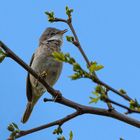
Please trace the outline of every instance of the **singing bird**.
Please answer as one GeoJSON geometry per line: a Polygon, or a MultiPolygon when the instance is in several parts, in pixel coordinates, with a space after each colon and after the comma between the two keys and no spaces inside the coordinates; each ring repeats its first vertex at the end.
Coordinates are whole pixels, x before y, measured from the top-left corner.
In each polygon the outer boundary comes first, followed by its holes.
{"type": "MultiPolygon", "coordinates": [[[[40,38],[39,42],[39,46],[36,51],[33,55],[30,64],[31,68],[39,75],[43,77],[46,82],[51,86],[52,86],[55,84],[59,77],[61,73],[62,67],[62,62],[59,62],[55,60],[52,54],[54,52],[60,52],[63,41],[63,34],[68,31],[66,30],[61,30],[54,28],[47,28],[43,33],[40,38]]],[[[38,100],[43,94],[45,91],[46,93],[46,89],[35,77],[28,73],[26,83],[26,94],[28,102],[26,108],[25,112],[21,121],[22,123],[26,123],[29,118],[34,107],[38,100]]]]}

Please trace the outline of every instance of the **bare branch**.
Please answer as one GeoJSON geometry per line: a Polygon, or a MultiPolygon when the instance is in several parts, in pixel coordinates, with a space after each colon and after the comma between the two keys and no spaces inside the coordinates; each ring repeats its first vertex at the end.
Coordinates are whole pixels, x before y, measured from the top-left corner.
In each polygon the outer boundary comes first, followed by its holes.
{"type": "Polygon", "coordinates": [[[67,116],[63,118],[50,123],[43,125],[42,125],[38,127],[33,128],[25,131],[20,131],[20,133],[18,133],[18,136],[17,134],[16,138],[20,138],[21,137],[35,132],[48,128],[56,125],[60,126],[64,124],[66,122],[78,116],[79,114],[80,116],[79,112],[75,111],[77,112],[71,113],[73,114],[67,115],[67,116]]]}

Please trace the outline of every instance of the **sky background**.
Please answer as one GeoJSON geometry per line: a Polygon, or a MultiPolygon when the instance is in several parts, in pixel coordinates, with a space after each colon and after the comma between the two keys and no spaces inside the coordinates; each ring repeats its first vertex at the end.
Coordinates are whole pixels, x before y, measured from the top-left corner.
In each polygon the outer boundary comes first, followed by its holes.
{"type": "MultiPolygon", "coordinates": [[[[84,1],[78,0],[74,1],[74,0],[69,1],[63,0],[41,0],[32,1],[26,0],[22,1],[16,0],[8,1],[10,0],[0,0],[0,39],[4,42],[19,56],[28,64],[33,53],[38,46],[38,40],[42,32],[48,27],[55,27],[61,29],[69,28],[63,23],[49,23],[44,13],[47,10],[52,10],[56,13],[57,17],[65,18],[65,6],[67,5],[74,9],[73,18],[73,23],[84,50],[90,60],[95,60],[99,63],[104,65],[106,67],[97,74],[101,79],[115,88],[118,89],[122,88],[126,90],[131,97],[136,98],[140,101],[139,85],[140,73],[140,18],[140,0],[88,0],[84,1]]],[[[3,140],[7,138],[9,134],[8,130],[6,129],[9,123],[14,122],[18,124],[21,129],[29,129],[55,120],[63,117],[73,112],[74,111],[66,107],[53,103],[43,103],[43,97],[48,97],[47,93],[40,99],[34,110],[28,123],[23,125],[20,121],[26,106],[25,83],[27,72],[21,67],[9,58],[6,58],[0,66],[0,92],[1,96],[0,107],[0,139],[3,140]]],[[[127,140],[131,140],[133,139],[138,140],[140,137],[140,130],[134,127],[114,119],[95,115],[85,115],[74,119],[64,124],[62,128],[64,129],[64,134],[68,139],[68,135],[71,129],[74,134],[74,140],[96,139],[97,140],[119,140],[120,136],[127,140]]],[[[89,105],[89,98],[96,85],[89,80],[82,79],[84,80],[71,81],[68,77],[73,73],[72,67],[67,64],[64,64],[63,70],[60,78],[54,87],[55,89],[59,89],[63,94],[63,96],[77,102],[85,105],[89,105]]],[[[54,127],[20,138],[22,140],[37,140],[41,139],[56,140],[56,136],[52,134],[53,130],[57,127],[54,127]]],[[[78,50],[64,39],[63,52],[68,52],[84,67],[86,66],[85,62],[78,50]]],[[[127,104],[124,100],[116,96],[112,93],[110,93],[111,99],[115,98],[118,102],[127,104]]],[[[90,106],[106,107],[104,103],[100,103],[90,106]]],[[[140,119],[140,115],[134,114],[129,116],[140,119]]],[[[70,30],[66,35],[71,35],[70,30]]],[[[123,112],[125,110],[118,109],[123,112]]]]}

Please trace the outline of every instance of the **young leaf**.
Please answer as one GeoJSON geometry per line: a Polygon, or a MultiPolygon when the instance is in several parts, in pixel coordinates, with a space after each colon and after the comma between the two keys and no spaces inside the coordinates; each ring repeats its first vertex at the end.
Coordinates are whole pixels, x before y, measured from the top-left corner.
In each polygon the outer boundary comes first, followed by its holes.
{"type": "Polygon", "coordinates": [[[98,65],[95,67],[95,71],[97,71],[103,69],[105,67],[102,65],[98,65]]]}
{"type": "Polygon", "coordinates": [[[92,62],[90,66],[89,68],[88,66],[89,71],[92,73],[101,69],[105,67],[102,65],[98,65],[97,62],[92,62]]]}
{"type": "Polygon", "coordinates": [[[19,130],[19,129],[18,125],[13,122],[12,124],[15,128],[19,130]]]}
{"type": "Polygon", "coordinates": [[[74,37],[72,36],[66,36],[66,40],[69,42],[73,43],[74,41],[74,37]]]}
{"type": "Polygon", "coordinates": [[[53,22],[55,18],[54,16],[54,12],[53,11],[51,12],[46,11],[45,13],[48,17],[48,21],[53,22]]]}
{"type": "Polygon", "coordinates": [[[73,140],[73,133],[74,132],[70,131],[69,136],[69,140],[73,140]]]}
{"type": "Polygon", "coordinates": [[[126,94],[126,91],[122,89],[121,89],[118,91],[122,94],[126,94]]]}
{"type": "Polygon", "coordinates": [[[60,136],[62,137],[58,137],[57,140],[66,140],[64,136],[60,136]]]}
{"type": "Polygon", "coordinates": [[[92,94],[98,97],[99,96],[101,95],[97,92],[95,91],[93,92],[92,93],[92,94]]]}
{"type": "Polygon", "coordinates": [[[81,76],[79,73],[74,73],[73,75],[69,76],[72,80],[76,80],[82,77],[81,76]]]}
{"type": "Polygon", "coordinates": [[[61,62],[65,62],[66,59],[64,54],[61,52],[53,52],[53,54],[52,54],[55,59],[56,60],[61,62]]]}
{"type": "Polygon", "coordinates": [[[68,5],[67,7],[66,5],[66,14],[67,14],[69,18],[71,18],[71,14],[74,10],[73,9],[69,9],[68,5]]]}
{"type": "Polygon", "coordinates": [[[15,129],[13,125],[11,124],[9,124],[7,128],[9,131],[13,132],[15,129]]]}
{"type": "Polygon", "coordinates": [[[100,97],[95,98],[91,97],[88,97],[92,100],[88,103],[90,104],[93,103],[97,103],[100,99],[100,97]]]}

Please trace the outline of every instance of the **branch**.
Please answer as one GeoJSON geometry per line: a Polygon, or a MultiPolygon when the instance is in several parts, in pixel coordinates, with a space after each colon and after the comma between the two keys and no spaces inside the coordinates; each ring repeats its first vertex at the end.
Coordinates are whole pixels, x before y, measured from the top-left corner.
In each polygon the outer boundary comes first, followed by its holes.
{"type": "MultiPolygon", "coordinates": [[[[78,113],[72,113],[74,114],[70,116],[70,118],[68,117],[63,120],[71,119],[79,115],[84,114],[94,114],[98,115],[105,116],[117,119],[117,120],[121,120],[121,121],[136,127],[140,128],[140,121],[133,119],[114,110],[110,111],[109,111],[105,109],[98,108],[86,106],[82,105],[65,98],[62,95],[61,98],[58,98],[54,101],[56,102],[64,105],[74,109],[77,110],[78,113]]],[[[0,40],[0,47],[4,49],[7,55],[10,57],[26,70],[28,72],[34,76],[40,82],[45,86],[47,90],[52,96],[57,96],[62,94],[56,90],[52,88],[40,77],[36,74],[34,70],[30,67],[22,60],[13,52],[3,43],[0,40]]],[[[35,131],[38,131],[42,129],[40,128],[44,129],[43,126],[41,126],[33,129],[35,129],[35,131]]],[[[48,125],[53,124],[55,125],[56,122],[53,122],[49,124],[48,124],[47,123],[48,127],[52,127],[48,125]]],[[[31,130],[33,130],[32,128],[31,130]]],[[[47,126],[46,127],[47,129],[47,126]]]]}
{"type": "MultiPolygon", "coordinates": [[[[55,22],[63,22],[67,24],[71,30],[74,36],[75,40],[73,43],[79,50],[86,62],[88,66],[90,66],[90,62],[87,56],[82,48],[82,47],[79,40],[75,30],[72,24],[72,19],[70,18],[66,19],[68,20],[60,18],[56,18],[52,21],[55,22]]],[[[126,100],[130,102],[131,100],[134,101],[133,99],[126,94],[122,94],[117,90],[105,83],[99,79],[95,72],[94,71],[92,78],[95,80],[92,80],[96,83],[101,85],[105,87],[109,90],[124,98],[126,100]]]]}
{"type": "Polygon", "coordinates": [[[24,68],[24,69],[34,76],[38,81],[44,85],[49,93],[54,97],[61,97],[61,93],[60,95],[59,91],[55,90],[50,86],[49,85],[45,80],[41,77],[30,67],[21,59],[12,51],[1,41],[0,42],[0,47],[5,51],[7,56],[11,58],[24,68]]]}
{"type": "Polygon", "coordinates": [[[108,102],[118,106],[127,110],[128,112],[124,114],[133,113],[140,113],[140,111],[132,109],[122,104],[116,102],[108,98],[107,99],[106,97],[105,102],[108,102]]]}
{"type": "Polygon", "coordinates": [[[64,124],[66,122],[78,116],[79,115],[80,115],[78,111],[77,111],[69,115],[67,115],[67,116],[63,118],[50,123],[43,125],[42,125],[38,127],[34,128],[24,131],[20,131],[20,134],[19,132],[17,136],[16,137],[16,138],[20,138],[21,137],[35,132],[48,128],[56,125],[60,126],[64,124]]]}

